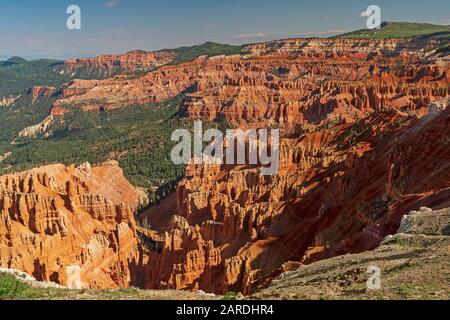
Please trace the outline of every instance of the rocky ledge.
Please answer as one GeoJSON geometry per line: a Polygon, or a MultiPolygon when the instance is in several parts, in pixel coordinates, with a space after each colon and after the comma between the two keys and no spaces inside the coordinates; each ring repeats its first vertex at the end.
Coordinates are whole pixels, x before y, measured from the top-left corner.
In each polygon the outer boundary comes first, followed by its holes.
{"type": "Polygon", "coordinates": [[[450,291],[450,209],[432,210],[428,208],[422,208],[418,211],[414,211],[404,217],[397,234],[387,236],[379,247],[373,251],[336,257],[300,267],[294,271],[283,273],[267,287],[250,298],[255,299],[448,299],[450,291]],[[381,269],[381,289],[369,289],[367,285],[370,276],[367,272],[369,268],[374,266],[381,269]]]}

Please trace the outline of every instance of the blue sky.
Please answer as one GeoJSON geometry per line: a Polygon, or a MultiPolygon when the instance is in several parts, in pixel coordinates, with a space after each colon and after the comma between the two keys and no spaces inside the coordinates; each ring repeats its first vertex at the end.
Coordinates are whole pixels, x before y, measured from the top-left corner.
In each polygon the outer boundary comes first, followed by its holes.
{"type": "Polygon", "coordinates": [[[220,0],[27,0],[3,0],[0,4],[0,58],[16,55],[32,58],[46,57],[59,58],[90,56],[102,53],[119,53],[136,49],[153,50],[197,44],[209,41],[237,44],[264,41],[280,38],[295,37],[328,36],[346,31],[365,28],[365,19],[359,15],[371,4],[379,5],[382,10],[382,20],[387,21],[403,21],[426,22],[441,24],[450,24],[450,0],[376,0],[372,1],[356,0],[220,0]],[[66,27],[66,8],[73,4],[79,5],[82,12],[82,29],[70,31],[66,27]]]}

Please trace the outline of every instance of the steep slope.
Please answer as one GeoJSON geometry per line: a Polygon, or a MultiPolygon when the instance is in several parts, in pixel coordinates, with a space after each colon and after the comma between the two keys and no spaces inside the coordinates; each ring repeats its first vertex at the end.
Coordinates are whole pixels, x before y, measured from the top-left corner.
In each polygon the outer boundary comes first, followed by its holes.
{"type": "MultiPolygon", "coordinates": [[[[422,206],[437,208],[450,205],[449,144],[450,110],[448,106],[450,77],[448,59],[435,55],[443,40],[432,37],[408,39],[288,39],[246,46],[239,55],[201,56],[186,62],[161,66],[155,70],[134,76],[123,75],[101,80],[73,80],[59,87],[51,97],[51,109],[44,121],[31,126],[36,135],[26,134],[16,141],[31,145],[24,157],[57,140],[65,142],[65,151],[80,141],[89,141],[89,145],[68,153],[66,160],[92,155],[88,150],[113,159],[136,158],[132,168],[141,175],[146,175],[145,164],[155,154],[166,162],[168,155],[167,132],[147,131],[154,125],[169,131],[185,127],[195,119],[243,128],[282,128],[280,171],[272,176],[262,176],[256,166],[189,166],[175,193],[138,217],[148,230],[138,229],[142,247],[138,246],[131,220],[127,252],[105,267],[115,280],[98,276],[103,287],[137,282],[148,289],[200,289],[211,292],[239,291],[249,295],[281,273],[326,258],[373,249],[388,235],[397,230],[403,215],[422,206]],[[167,101],[176,101],[170,106],[171,113],[165,113],[167,101]],[[147,117],[165,115],[146,123],[147,117]],[[139,247],[148,254],[148,264],[139,247]]],[[[118,226],[113,222],[100,228],[107,236],[118,226]]],[[[13,163],[21,160],[13,150],[4,163],[13,163]]],[[[158,171],[174,171],[173,167],[157,167],[158,171]]],[[[59,221],[52,230],[66,230],[59,221]]],[[[90,278],[91,288],[100,285],[90,278]]],[[[106,245],[116,254],[117,247],[106,245]]],[[[97,194],[100,184],[90,192],[97,194]]],[[[94,213],[93,220],[103,217],[94,213]]]]}
{"type": "Polygon", "coordinates": [[[136,228],[133,211],[143,199],[144,195],[129,184],[116,162],[109,162],[97,167],[92,167],[88,164],[79,167],[58,165],[51,165],[16,174],[0,176],[0,267],[20,270],[32,275],[38,280],[51,281],[76,289],[85,288],[104,288],[127,287],[136,283],[143,257],[136,234],[136,228]]]}
{"type": "Polygon", "coordinates": [[[354,125],[342,124],[301,135],[297,138],[287,138],[281,141],[281,169],[277,175],[262,177],[257,168],[242,166],[227,167],[191,166],[187,169],[186,177],[177,187],[177,208],[164,212],[150,209],[145,216],[148,223],[163,235],[162,251],[152,254],[147,276],[149,288],[197,288],[215,292],[238,291],[246,293],[252,292],[266,280],[275,276],[290,266],[309,263],[326,258],[351,252],[360,252],[375,248],[384,237],[396,231],[403,215],[422,206],[437,208],[450,205],[450,181],[449,170],[450,149],[449,142],[450,109],[421,117],[409,116],[396,110],[377,112],[354,125]],[[174,214],[170,221],[162,219],[161,214],[174,214]]]}
{"type": "Polygon", "coordinates": [[[284,273],[266,288],[251,297],[257,299],[390,299],[448,299],[450,292],[449,278],[450,262],[450,209],[444,209],[433,211],[427,208],[423,208],[419,211],[412,212],[404,218],[397,234],[389,236],[373,251],[352,255],[347,255],[325,260],[301,267],[296,270],[284,273]],[[370,266],[381,268],[381,288],[374,290],[368,289],[366,282],[369,277],[368,271],[370,266]]]}

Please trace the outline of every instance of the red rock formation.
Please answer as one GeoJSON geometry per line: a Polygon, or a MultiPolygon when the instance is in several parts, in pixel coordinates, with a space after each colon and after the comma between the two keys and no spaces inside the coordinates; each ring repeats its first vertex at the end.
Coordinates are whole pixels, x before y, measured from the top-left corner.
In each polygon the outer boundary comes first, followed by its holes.
{"type": "Polygon", "coordinates": [[[308,123],[316,123],[332,118],[352,121],[363,117],[373,111],[392,108],[415,110],[426,107],[429,103],[447,97],[450,79],[448,64],[435,62],[424,66],[419,60],[423,54],[420,50],[422,44],[409,40],[392,39],[388,40],[370,40],[292,39],[248,46],[245,50],[250,54],[229,56],[201,57],[191,62],[172,66],[165,66],[137,78],[129,78],[122,76],[104,80],[75,80],[63,87],[63,97],[55,105],[75,104],[82,106],[84,110],[106,109],[164,101],[190,89],[181,107],[186,116],[208,120],[225,119],[230,122],[244,123],[248,122],[277,123],[293,127],[308,123]]]}
{"type": "Polygon", "coordinates": [[[221,262],[221,256],[219,250],[215,248],[212,241],[205,241],[200,233],[200,227],[190,227],[187,221],[181,217],[174,216],[171,221],[170,232],[165,235],[164,240],[161,244],[161,251],[157,250],[152,253],[147,266],[146,283],[146,287],[153,288],[169,289],[171,288],[197,290],[213,282],[213,271],[221,262]],[[198,278],[199,273],[203,275],[201,279],[198,278]]]}
{"type": "Polygon", "coordinates": [[[54,104],[60,106],[69,105],[74,105],[89,106],[88,110],[110,109],[148,103],[165,101],[174,97],[195,84],[195,76],[202,65],[205,59],[200,58],[192,62],[175,66],[165,66],[138,78],[129,78],[123,75],[108,79],[102,80],[74,80],[63,86],[62,91],[63,98],[58,101],[54,104]]]}
{"type": "MultiPolygon", "coordinates": [[[[450,78],[448,64],[430,62],[425,65],[421,62],[420,44],[405,40],[309,40],[293,39],[249,46],[250,55],[210,58],[196,61],[196,68],[187,69],[189,64],[171,67],[172,74],[183,75],[185,89],[195,80],[181,107],[187,117],[206,120],[224,119],[245,126],[280,125],[289,136],[282,140],[280,172],[273,176],[261,176],[255,166],[188,166],[185,179],[178,185],[176,194],[143,216],[152,227],[161,234],[160,248],[153,253],[146,273],[146,286],[151,288],[200,289],[216,292],[235,291],[250,292],[285,270],[326,257],[372,249],[388,234],[395,232],[403,215],[421,206],[436,207],[448,205],[450,201],[450,177],[447,173],[450,160],[449,130],[450,110],[442,111],[448,103],[450,78]],[[428,114],[429,109],[436,101],[441,107],[428,114]],[[177,223],[170,222],[164,214],[174,217],[177,223]],[[187,79],[186,71],[192,75],[187,79]]],[[[151,72],[146,79],[156,76],[151,72]]]]}
{"type": "MultiPolygon", "coordinates": [[[[61,117],[70,112],[69,110],[64,108],[57,105],[54,105],[51,110],[51,115],[54,117],[61,117]]],[[[88,111],[87,109],[86,111],[88,111]]]]}
{"type": "Polygon", "coordinates": [[[88,164],[79,167],[58,165],[52,165],[17,174],[0,176],[0,266],[25,271],[39,280],[51,281],[77,288],[106,288],[125,287],[135,283],[143,259],[136,233],[136,228],[133,211],[141,200],[142,194],[128,183],[116,162],[109,162],[97,167],[92,167],[88,164]]]}
{"type": "MultiPolygon", "coordinates": [[[[216,292],[234,291],[251,292],[282,271],[326,257],[373,248],[388,234],[396,231],[402,215],[422,206],[434,208],[450,203],[449,142],[450,109],[445,110],[449,94],[449,65],[432,59],[424,63],[423,44],[410,40],[373,40],[291,39],[248,46],[246,55],[202,57],[187,63],[162,67],[135,78],[120,76],[103,80],[75,80],[62,87],[62,98],[55,103],[52,111],[65,110],[65,105],[78,106],[88,111],[162,102],[185,92],[181,110],[186,117],[207,120],[223,119],[242,127],[280,126],[283,134],[279,172],[272,176],[261,176],[256,166],[189,166],[174,195],[142,216],[154,228],[144,237],[145,247],[150,251],[143,284],[148,288],[198,289],[216,292]]],[[[2,214],[6,227],[15,222],[13,229],[5,228],[3,240],[9,250],[24,248],[31,251],[15,262],[22,251],[4,255],[12,266],[47,277],[65,275],[55,269],[74,263],[81,267],[82,275],[92,287],[121,285],[130,282],[132,267],[144,267],[145,262],[133,233],[133,221],[126,206],[117,206],[125,200],[113,190],[98,191],[115,184],[102,182],[108,175],[95,174],[99,182],[74,178],[69,188],[54,195],[44,188],[37,195],[31,190],[37,183],[21,182],[11,183],[27,189],[32,198],[18,202],[14,210],[5,209],[2,214]],[[78,228],[78,214],[93,227],[71,236],[85,241],[73,240],[70,251],[79,253],[76,257],[65,251],[58,252],[31,267],[32,256],[42,257],[37,248],[49,249],[41,243],[70,236],[78,228]],[[23,230],[41,238],[12,244],[11,230],[18,234],[23,230]],[[114,237],[121,225],[127,225],[124,246],[114,237]],[[44,212],[44,222],[35,218],[35,212],[44,212]],[[107,254],[118,252],[120,256],[107,260],[107,254]],[[91,238],[97,228],[101,235],[91,238]],[[92,192],[84,189],[90,183],[92,192]]],[[[52,242],[47,246],[60,247],[52,242]]]]}
{"type": "Polygon", "coordinates": [[[28,90],[27,94],[31,94],[32,98],[32,103],[34,103],[41,97],[49,98],[51,96],[55,93],[57,89],[53,87],[47,87],[39,86],[35,86],[28,90]]]}
{"type": "Polygon", "coordinates": [[[286,268],[336,255],[373,249],[387,235],[395,232],[403,215],[422,206],[436,208],[450,205],[450,136],[448,130],[450,123],[450,108],[440,113],[427,115],[421,118],[392,110],[376,112],[355,125],[342,123],[294,138],[283,139],[281,147],[281,169],[275,176],[261,176],[257,168],[242,166],[227,167],[189,166],[184,180],[177,187],[178,208],[175,214],[184,217],[182,224],[162,223],[157,213],[150,209],[146,216],[152,227],[165,234],[165,244],[160,253],[154,253],[148,266],[147,286],[151,288],[198,288],[208,291],[220,292],[231,291],[251,292],[286,268]]]}
{"type": "Polygon", "coordinates": [[[132,51],[125,54],[111,55],[102,55],[92,58],[88,58],[72,59],[65,61],[66,68],[71,72],[81,68],[90,69],[96,68],[105,70],[107,73],[111,73],[115,68],[119,68],[122,71],[127,71],[150,70],[160,66],[171,62],[177,54],[170,52],[149,52],[138,50],[135,51],[132,51]]]}

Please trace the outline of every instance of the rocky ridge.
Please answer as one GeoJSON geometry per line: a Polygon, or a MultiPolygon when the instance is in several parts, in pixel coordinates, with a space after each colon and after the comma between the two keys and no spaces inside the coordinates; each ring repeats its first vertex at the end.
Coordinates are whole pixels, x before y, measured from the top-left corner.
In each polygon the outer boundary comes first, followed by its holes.
{"type": "Polygon", "coordinates": [[[52,115],[61,116],[70,111],[65,106],[78,106],[86,111],[106,110],[128,106],[162,102],[181,94],[186,95],[179,110],[186,117],[211,121],[222,120],[243,125],[250,123],[259,123],[266,126],[278,124],[296,130],[331,120],[344,119],[351,122],[364,117],[372,112],[394,108],[412,112],[426,107],[431,103],[447,98],[449,85],[448,62],[433,59],[422,52],[424,44],[418,40],[387,39],[381,40],[317,39],[291,39],[247,46],[242,55],[208,57],[202,56],[190,62],[164,66],[136,77],[122,75],[102,80],[72,80],[60,89],[60,98],[53,104],[52,115]]]}

